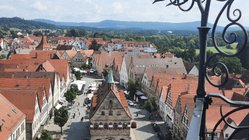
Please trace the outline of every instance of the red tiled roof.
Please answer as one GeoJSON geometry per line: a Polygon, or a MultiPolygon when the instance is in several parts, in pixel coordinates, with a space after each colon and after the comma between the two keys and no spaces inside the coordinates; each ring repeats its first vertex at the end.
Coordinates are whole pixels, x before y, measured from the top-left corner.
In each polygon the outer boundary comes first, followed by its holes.
{"type": "Polygon", "coordinates": [[[27,116],[27,122],[32,124],[34,116],[35,112],[35,108],[36,98],[37,96],[36,91],[32,90],[0,90],[1,94],[17,107],[19,109],[27,116]]]}
{"type": "Polygon", "coordinates": [[[36,48],[36,50],[43,50],[48,48],[51,49],[52,47],[53,46],[49,46],[47,42],[47,37],[46,36],[42,36],[41,42],[40,43],[36,48]]]}
{"type": "Polygon", "coordinates": [[[128,107],[128,104],[123,91],[122,90],[118,90],[116,86],[115,85],[111,85],[111,88],[107,88],[110,86],[107,84],[103,84],[99,89],[94,95],[92,99],[91,106],[92,104],[92,113],[93,111],[92,115],[94,115],[94,114],[98,109],[98,108],[102,103],[108,94],[109,94],[113,93],[119,102],[125,112],[127,113],[128,117],[132,118],[131,117],[131,114],[128,107]]]}
{"type": "MultiPolygon", "coordinates": [[[[48,60],[54,68],[56,72],[58,72],[61,78],[64,77],[65,80],[67,80],[69,69],[69,65],[67,61],[67,60],[49,59],[51,60],[48,60]]],[[[50,72],[52,71],[47,71],[50,72]]]]}
{"type": "Polygon", "coordinates": [[[113,64],[113,60],[116,58],[117,59],[121,58],[120,59],[124,56],[125,53],[123,52],[112,52],[108,53],[106,52],[102,52],[99,54],[94,54],[93,58],[95,62],[95,63],[97,66],[97,71],[100,73],[102,73],[103,69],[104,69],[105,65],[109,65],[113,64]]]}
{"type": "Polygon", "coordinates": [[[50,78],[0,78],[0,89],[14,89],[19,90],[17,89],[28,90],[32,90],[30,89],[36,90],[40,92],[41,92],[41,90],[45,89],[46,100],[50,95],[50,89],[51,85],[50,82],[50,78]]]}
{"type": "Polygon", "coordinates": [[[0,124],[2,127],[1,131],[0,132],[0,139],[3,140],[8,139],[11,135],[11,133],[15,131],[15,130],[21,122],[25,119],[25,115],[15,106],[9,101],[0,93],[0,109],[1,107],[0,116],[0,124]]]}

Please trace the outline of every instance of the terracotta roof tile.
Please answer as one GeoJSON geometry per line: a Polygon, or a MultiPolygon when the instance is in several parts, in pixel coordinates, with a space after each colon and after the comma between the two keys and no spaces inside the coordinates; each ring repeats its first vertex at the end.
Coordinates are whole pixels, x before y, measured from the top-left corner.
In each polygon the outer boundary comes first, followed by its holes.
{"type": "Polygon", "coordinates": [[[131,114],[128,107],[128,104],[123,91],[122,90],[118,90],[116,86],[114,85],[111,86],[111,88],[108,88],[109,85],[105,83],[100,86],[98,90],[94,95],[92,99],[91,106],[92,104],[92,115],[94,115],[94,114],[103,101],[111,90],[113,94],[114,92],[115,97],[117,98],[121,105],[124,111],[127,113],[128,117],[129,117],[131,118],[131,114]]]}
{"type": "Polygon", "coordinates": [[[0,132],[0,139],[3,140],[8,139],[11,135],[12,132],[15,131],[16,127],[25,119],[25,115],[15,106],[7,99],[0,93],[0,109],[1,107],[0,116],[0,124],[2,127],[2,128],[0,132]]]}
{"type": "Polygon", "coordinates": [[[33,122],[33,118],[35,113],[35,104],[37,95],[34,90],[0,90],[1,94],[17,107],[19,109],[27,116],[27,121],[28,123],[32,123],[33,122]]]}
{"type": "Polygon", "coordinates": [[[51,86],[50,82],[50,78],[0,78],[0,89],[4,90],[7,89],[14,89],[19,90],[17,89],[27,90],[31,90],[31,89],[39,91],[39,92],[44,89],[45,90],[46,98],[47,100],[50,95],[50,90],[51,86]]]}

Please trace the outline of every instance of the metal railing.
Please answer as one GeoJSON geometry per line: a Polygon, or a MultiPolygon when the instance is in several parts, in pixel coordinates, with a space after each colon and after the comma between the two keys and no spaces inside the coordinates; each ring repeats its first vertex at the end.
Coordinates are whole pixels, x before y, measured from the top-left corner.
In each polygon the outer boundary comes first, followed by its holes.
{"type": "MultiPolygon", "coordinates": [[[[182,11],[186,12],[191,10],[196,3],[201,13],[201,25],[202,26],[198,27],[199,33],[199,44],[200,48],[199,61],[199,73],[197,93],[195,100],[195,107],[187,136],[187,140],[206,140],[206,111],[212,102],[212,98],[219,98],[235,108],[223,115],[222,110],[222,105],[220,108],[220,113],[221,117],[213,129],[211,139],[214,139],[214,135],[217,128],[220,123],[223,122],[229,127],[233,128],[237,132],[244,129],[249,129],[249,126],[239,127],[241,126],[235,127],[231,125],[226,121],[226,117],[238,111],[249,108],[249,102],[233,101],[229,100],[224,96],[220,94],[214,94],[216,93],[209,94],[206,93],[205,84],[206,80],[213,86],[219,88],[223,86],[227,83],[229,76],[229,72],[227,67],[223,62],[218,62],[212,65],[209,63],[218,56],[221,57],[232,57],[239,56],[245,49],[248,42],[248,36],[245,28],[238,22],[241,18],[242,14],[241,10],[237,9],[232,10],[231,6],[232,6],[235,0],[216,0],[217,1],[223,2],[224,4],[217,16],[213,25],[211,35],[212,42],[217,52],[213,55],[207,59],[207,54],[206,50],[207,46],[208,33],[210,29],[207,25],[208,25],[208,18],[210,10],[211,2],[215,0],[169,0],[169,4],[167,6],[171,5],[176,6],[182,11]],[[216,40],[217,27],[220,20],[223,14],[225,14],[228,22],[229,22],[224,28],[222,32],[222,37],[223,41],[227,44],[232,44],[238,41],[238,37],[236,33],[228,31],[230,27],[235,26],[241,32],[243,36],[243,40],[240,48],[237,52],[233,54],[229,54],[221,50],[216,40]],[[217,84],[210,80],[207,70],[211,68],[211,72],[216,76],[222,76],[226,78],[221,83],[217,84]]],[[[166,0],[156,0],[152,3],[154,3],[166,0]]],[[[232,139],[233,135],[232,135],[227,139],[232,139]]]]}

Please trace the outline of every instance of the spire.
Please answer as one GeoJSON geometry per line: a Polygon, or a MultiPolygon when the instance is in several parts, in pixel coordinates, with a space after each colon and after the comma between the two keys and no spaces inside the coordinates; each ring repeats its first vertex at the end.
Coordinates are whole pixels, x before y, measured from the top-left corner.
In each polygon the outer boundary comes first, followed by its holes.
{"type": "Polygon", "coordinates": [[[107,83],[110,84],[114,84],[113,72],[112,69],[110,69],[108,74],[108,78],[107,81],[108,79],[107,83]]]}
{"type": "Polygon", "coordinates": [[[40,43],[36,48],[36,50],[45,50],[43,49],[49,47],[49,46],[47,42],[47,37],[43,35],[40,43]]]}

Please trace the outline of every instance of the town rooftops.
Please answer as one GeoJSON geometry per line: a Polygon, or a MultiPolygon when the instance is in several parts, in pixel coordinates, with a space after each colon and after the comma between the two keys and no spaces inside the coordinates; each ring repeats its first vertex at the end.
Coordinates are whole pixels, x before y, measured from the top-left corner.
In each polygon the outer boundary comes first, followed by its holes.
{"type": "Polygon", "coordinates": [[[24,90],[45,90],[46,99],[48,99],[50,95],[50,86],[51,88],[50,82],[50,78],[0,78],[0,89],[5,90],[9,89],[24,90]]]}
{"type": "MultiPolygon", "coordinates": [[[[35,106],[36,100],[38,97],[37,92],[33,90],[0,90],[0,93],[12,103],[26,115],[28,124],[33,122],[33,120],[35,112],[35,106]]],[[[2,110],[1,111],[2,113],[2,110]]]]}
{"type": "Polygon", "coordinates": [[[22,121],[25,119],[25,116],[23,112],[22,112],[7,99],[0,93],[0,109],[1,107],[0,116],[0,139],[3,140],[8,139],[11,135],[11,134],[21,122],[22,121]]]}
{"type": "Polygon", "coordinates": [[[46,36],[42,36],[41,42],[40,43],[36,48],[36,50],[42,50],[51,49],[52,47],[48,45],[47,41],[47,37],[46,36]]]}

